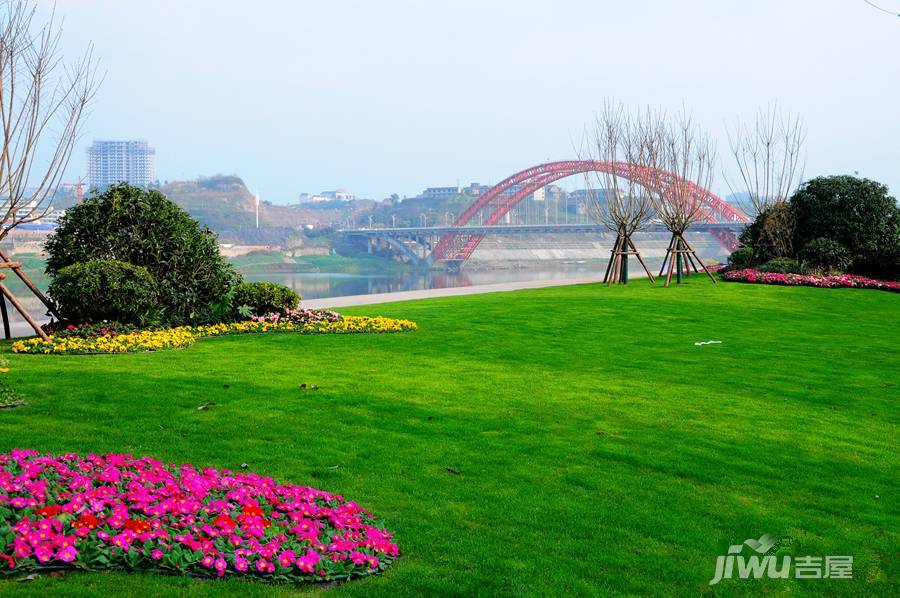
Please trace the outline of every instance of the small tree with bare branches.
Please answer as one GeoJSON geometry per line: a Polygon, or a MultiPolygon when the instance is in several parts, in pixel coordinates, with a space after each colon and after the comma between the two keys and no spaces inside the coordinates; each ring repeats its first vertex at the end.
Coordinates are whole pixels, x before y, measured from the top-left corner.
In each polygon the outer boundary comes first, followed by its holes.
{"type": "Polygon", "coordinates": [[[628,256],[635,255],[652,283],[654,279],[632,239],[632,235],[646,225],[650,218],[652,202],[636,176],[624,177],[621,168],[641,163],[642,157],[638,125],[621,104],[607,100],[602,111],[595,117],[594,130],[587,135],[589,149],[584,153],[588,159],[606,162],[610,167],[598,172],[584,173],[588,194],[587,211],[594,221],[604,225],[617,234],[604,279],[608,285],[615,283],[628,284],[628,256]]]}
{"type": "Polygon", "coordinates": [[[698,128],[689,114],[683,110],[670,117],[649,112],[640,120],[640,133],[644,171],[647,180],[645,186],[650,194],[656,216],[672,234],[659,275],[667,271],[665,286],[670,284],[673,273],[676,273],[676,282],[680,284],[684,273],[704,271],[715,284],[715,279],[706,269],[699,256],[683,235],[704,214],[699,194],[711,186],[715,156],[714,144],[711,138],[698,128]]]}
{"type": "MultiPolygon", "coordinates": [[[[772,256],[792,256],[792,235],[793,223],[787,202],[801,181],[805,159],[802,152],[806,131],[800,116],[783,112],[776,104],[764,110],[760,109],[752,126],[739,122],[733,131],[729,130],[729,142],[739,175],[740,184],[738,188],[744,191],[746,195],[744,210],[760,222],[760,229],[753,246],[754,253],[772,256]]],[[[729,183],[733,194],[736,188],[729,183]]]]}
{"type": "MultiPolygon", "coordinates": [[[[37,23],[35,3],[31,0],[3,0],[0,4],[0,128],[2,132],[2,152],[0,156],[0,241],[17,226],[38,220],[45,215],[63,177],[80,130],[85,113],[99,86],[96,63],[90,45],[83,56],[73,62],[64,62],[60,52],[61,28],[52,14],[45,23],[37,23]]],[[[4,275],[0,274],[0,290],[42,337],[40,329],[2,282],[4,275]]],[[[13,269],[52,311],[52,306],[25,277],[17,265],[0,252],[1,265],[13,269]]],[[[5,302],[0,301],[6,323],[5,302]]]]}

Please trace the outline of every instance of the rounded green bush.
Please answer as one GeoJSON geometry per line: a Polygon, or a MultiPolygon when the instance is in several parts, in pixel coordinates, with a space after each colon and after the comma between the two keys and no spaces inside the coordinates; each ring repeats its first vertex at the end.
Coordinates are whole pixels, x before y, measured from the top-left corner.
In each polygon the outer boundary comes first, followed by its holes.
{"type": "Polygon", "coordinates": [[[728,263],[731,268],[740,269],[751,267],[753,264],[754,251],[751,247],[744,246],[737,249],[730,254],[728,258],[728,263]]]}
{"type": "Polygon", "coordinates": [[[758,268],[759,271],[763,272],[787,274],[803,274],[803,269],[800,263],[793,259],[792,258],[775,258],[770,260],[758,268]]]}
{"type": "Polygon", "coordinates": [[[57,305],[61,315],[68,321],[77,323],[111,321],[140,325],[156,324],[159,318],[157,299],[159,289],[154,277],[143,267],[115,260],[90,260],[61,268],[56,274],[48,289],[49,294],[57,305]]]}
{"type": "Polygon", "coordinates": [[[808,242],[801,250],[799,256],[806,267],[828,273],[844,271],[849,264],[849,255],[846,249],[840,243],[825,237],[819,237],[808,242]]]}
{"type": "Polygon", "coordinates": [[[56,231],[45,243],[48,274],[53,278],[64,268],[73,264],[99,259],[122,261],[147,268],[158,284],[157,299],[162,325],[196,324],[220,321],[231,311],[231,291],[240,278],[219,252],[218,240],[213,232],[203,227],[186,212],[158,191],[119,184],[91,197],[66,211],[56,231]]]}
{"type": "Polygon", "coordinates": [[[284,314],[296,308],[300,301],[300,296],[289,287],[271,282],[240,283],[236,288],[232,300],[233,312],[235,318],[255,316],[262,316],[274,313],[284,314]]]}
{"type": "Polygon", "coordinates": [[[872,180],[850,176],[828,176],[814,178],[804,183],[791,198],[792,210],[796,218],[794,246],[799,249],[818,238],[828,238],[840,244],[848,253],[848,270],[857,274],[891,278],[900,276],[900,271],[893,269],[893,256],[900,252],[900,209],[895,198],[890,195],[887,186],[872,180]]]}

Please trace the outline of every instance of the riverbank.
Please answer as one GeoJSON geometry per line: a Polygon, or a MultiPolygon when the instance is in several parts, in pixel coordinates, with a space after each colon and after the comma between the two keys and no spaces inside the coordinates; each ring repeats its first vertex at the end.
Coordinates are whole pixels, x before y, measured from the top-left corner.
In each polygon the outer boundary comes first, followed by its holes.
{"type": "Polygon", "coordinates": [[[603,280],[603,276],[583,276],[574,278],[537,280],[529,281],[525,280],[491,284],[415,290],[407,291],[322,298],[303,301],[303,306],[310,308],[333,308],[415,300],[430,298],[482,294],[561,286],[597,283],[603,280]]]}

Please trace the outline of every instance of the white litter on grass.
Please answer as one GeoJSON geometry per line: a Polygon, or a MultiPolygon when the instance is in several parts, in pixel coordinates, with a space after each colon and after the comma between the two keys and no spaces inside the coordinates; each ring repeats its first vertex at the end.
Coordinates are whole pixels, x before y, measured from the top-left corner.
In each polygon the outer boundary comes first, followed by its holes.
{"type": "Polygon", "coordinates": [[[722,342],[723,341],[715,340],[708,340],[710,341],[695,342],[694,345],[696,346],[700,346],[714,344],[721,344],[722,342]]]}

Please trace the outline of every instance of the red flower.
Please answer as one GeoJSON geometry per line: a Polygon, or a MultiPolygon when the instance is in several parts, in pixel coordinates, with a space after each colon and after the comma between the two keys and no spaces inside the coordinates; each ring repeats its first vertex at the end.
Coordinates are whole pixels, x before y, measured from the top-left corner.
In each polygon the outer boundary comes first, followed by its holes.
{"type": "Polygon", "coordinates": [[[72,525],[77,528],[82,527],[86,527],[90,530],[92,530],[99,526],[100,522],[96,517],[90,514],[84,514],[76,520],[72,522],[72,525]]]}
{"type": "Polygon", "coordinates": [[[214,521],[214,526],[222,530],[230,531],[237,526],[237,522],[230,517],[226,515],[219,515],[214,521]]]}
{"type": "Polygon", "coordinates": [[[243,508],[242,513],[247,516],[252,517],[258,517],[264,514],[262,510],[258,507],[254,505],[248,505],[243,508]]]}
{"type": "Polygon", "coordinates": [[[150,523],[144,520],[129,519],[125,523],[124,529],[132,531],[136,533],[143,533],[148,532],[152,529],[150,523]]]}
{"type": "Polygon", "coordinates": [[[35,515],[46,517],[50,517],[58,515],[61,511],[61,507],[57,505],[46,505],[34,511],[35,515]]]}

